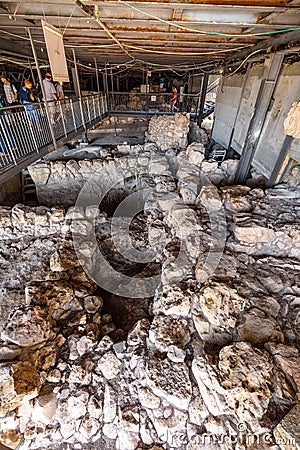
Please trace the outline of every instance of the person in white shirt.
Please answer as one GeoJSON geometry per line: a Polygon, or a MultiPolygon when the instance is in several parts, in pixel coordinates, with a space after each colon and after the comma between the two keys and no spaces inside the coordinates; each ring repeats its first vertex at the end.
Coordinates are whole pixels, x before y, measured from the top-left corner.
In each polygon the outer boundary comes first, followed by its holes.
{"type": "Polygon", "coordinates": [[[43,100],[44,101],[50,102],[58,100],[57,99],[57,95],[56,90],[53,83],[52,82],[52,76],[51,74],[47,72],[43,81],[44,88],[45,92],[46,100],[44,97],[43,100]]]}
{"type": "MultiPolygon", "coordinates": [[[[45,95],[46,99],[44,98],[43,97],[43,101],[52,102],[57,101],[57,95],[55,87],[53,83],[52,82],[52,75],[48,72],[47,72],[43,81],[44,88],[45,92],[45,95]]],[[[55,110],[54,112],[55,106],[49,105],[50,113],[50,117],[52,125],[55,125],[54,114],[55,110]]]]}
{"type": "Polygon", "coordinates": [[[60,100],[64,99],[63,83],[62,82],[58,82],[57,86],[56,87],[56,91],[58,100],[60,100]]]}
{"type": "Polygon", "coordinates": [[[2,75],[1,78],[1,82],[2,80],[5,95],[7,104],[8,106],[12,106],[16,104],[17,102],[18,94],[17,90],[13,84],[9,82],[6,76],[2,75]]]}

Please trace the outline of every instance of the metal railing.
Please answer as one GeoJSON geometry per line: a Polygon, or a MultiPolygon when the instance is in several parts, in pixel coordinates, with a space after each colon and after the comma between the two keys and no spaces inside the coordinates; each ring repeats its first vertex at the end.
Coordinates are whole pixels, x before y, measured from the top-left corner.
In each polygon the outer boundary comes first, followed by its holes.
{"type": "MultiPolygon", "coordinates": [[[[36,103],[4,108],[0,108],[0,173],[18,165],[22,161],[32,155],[36,154],[37,158],[40,153],[46,149],[50,149],[53,145],[53,141],[44,103],[36,103]]],[[[108,110],[106,95],[102,93],[95,95],[89,96],[74,100],[70,99],[49,103],[50,116],[56,140],[58,141],[84,129],[95,121],[102,118],[108,110]]]]}
{"type": "MultiPolygon", "coordinates": [[[[174,112],[172,105],[172,101],[173,93],[161,93],[151,92],[147,93],[133,92],[128,93],[124,92],[109,92],[109,108],[111,113],[118,112],[132,112],[169,113],[174,112]]],[[[178,93],[177,102],[177,107],[176,111],[194,113],[196,112],[199,94],[182,94],[178,93]]]]}

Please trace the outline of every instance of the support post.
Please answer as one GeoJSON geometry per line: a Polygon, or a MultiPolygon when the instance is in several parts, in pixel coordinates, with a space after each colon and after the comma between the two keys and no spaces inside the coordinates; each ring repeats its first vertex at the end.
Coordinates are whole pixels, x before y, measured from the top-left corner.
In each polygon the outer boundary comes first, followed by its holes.
{"type": "Polygon", "coordinates": [[[289,163],[290,159],[288,156],[288,152],[294,137],[286,135],[282,145],[282,147],[273,170],[268,181],[267,186],[268,187],[272,187],[276,184],[280,183],[283,175],[289,163]]]}
{"type": "MultiPolygon", "coordinates": [[[[235,129],[239,116],[241,108],[242,102],[244,95],[245,89],[249,76],[250,69],[251,67],[251,63],[247,65],[247,69],[243,82],[242,90],[241,93],[238,106],[231,133],[230,139],[228,145],[227,150],[230,151],[231,146],[234,134],[235,129]]],[[[211,130],[211,134],[212,136],[212,132],[211,130]]]]}
{"type": "MultiPolygon", "coordinates": [[[[148,114],[149,111],[149,85],[148,68],[148,63],[146,66],[146,110],[148,114]]],[[[147,116],[146,117],[147,119],[147,116]]]]}
{"type": "Polygon", "coordinates": [[[203,111],[205,103],[206,94],[207,90],[209,75],[210,74],[206,73],[203,76],[203,77],[201,85],[201,92],[200,96],[198,100],[197,117],[197,123],[200,128],[202,121],[202,119],[203,111]]]}
{"type": "Polygon", "coordinates": [[[46,99],[46,96],[42,77],[40,69],[34,44],[30,28],[27,28],[27,30],[29,37],[35,62],[37,70],[39,81],[43,96],[44,100],[47,118],[53,143],[54,147],[54,149],[57,153],[58,147],[55,135],[54,129],[51,118],[51,114],[48,102],[46,99]]]}
{"type": "MultiPolygon", "coordinates": [[[[112,102],[114,106],[115,104],[115,100],[114,102],[115,98],[114,93],[114,87],[113,74],[113,70],[111,67],[110,71],[111,77],[111,86],[112,102]]],[[[115,110],[115,105],[114,108],[115,110]]]]}
{"type": "Polygon", "coordinates": [[[96,75],[97,89],[98,94],[100,90],[99,85],[99,76],[97,64],[97,60],[98,59],[94,58],[95,64],[96,75]]]}
{"type": "Polygon", "coordinates": [[[36,81],[34,75],[31,62],[29,58],[28,57],[28,62],[30,69],[32,80],[34,85],[36,85],[36,81]]]}
{"type": "Polygon", "coordinates": [[[107,69],[108,71],[107,67],[107,63],[105,63],[105,70],[104,75],[105,89],[108,105],[109,105],[109,109],[111,109],[109,94],[108,82],[107,69]]]}
{"type": "Polygon", "coordinates": [[[83,110],[82,99],[81,91],[80,86],[78,73],[77,66],[76,56],[74,48],[72,50],[73,54],[74,68],[75,80],[77,87],[77,91],[79,94],[79,103],[81,114],[82,121],[82,125],[86,133],[86,127],[83,110]]]}
{"type": "Polygon", "coordinates": [[[274,54],[270,59],[265,62],[265,74],[260,86],[252,118],[250,122],[248,130],[241,154],[235,178],[235,184],[243,184],[246,180],[253,160],[263,127],[269,106],[276,84],[280,71],[284,55],[279,53],[280,54],[274,54]]]}
{"type": "Polygon", "coordinates": [[[78,96],[81,100],[81,92],[79,80],[76,57],[74,47],[72,50],[73,55],[74,67],[74,73],[75,77],[74,81],[76,85],[75,91],[79,92],[78,93],[78,96]]]}

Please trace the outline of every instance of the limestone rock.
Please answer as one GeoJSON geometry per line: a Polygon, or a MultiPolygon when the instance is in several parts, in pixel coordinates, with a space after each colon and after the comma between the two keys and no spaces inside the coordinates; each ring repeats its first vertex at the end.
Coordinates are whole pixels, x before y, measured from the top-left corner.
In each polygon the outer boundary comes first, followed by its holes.
{"type": "Polygon", "coordinates": [[[23,347],[28,347],[45,341],[49,338],[51,329],[48,313],[38,306],[23,306],[25,307],[20,307],[15,310],[8,319],[1,334],[1,338],[6,341],[8,341],[23,347]]]}
{"type": "Polygon", "coordinates": [[[104,418],[103,416],[104,423],[112,423],[114,420],[116,416],[117,412],[117,398],[115,393],[113,389],[110,385],[106,384],[105,387],[104,399],[103,410],[104,418]]]}
{"type": "Polygon", "coordinates": [[[191,307],[193,296],[194,295],[188,285],[179,285],[177,284],[173,286],[165,285],[159,290],[158,289],[154,300],[153,307],[153,311],[156,315],[160,313],[166,315],[187,317],[189,313],[191,307]]]}
{"type": "Polygon", "coordinates": [[[225,389],[221,385],[218,379],[216,369],[208,364],[207,358],[201,356],[197,356],[193,361],[192,366],[192,370],[197,382],[201,396],[207,409],[212,415],[217,416],[227,414],[229,410],[225,396],[225,389]]]}
{"type": "Polygon", "coordinates": [[[106,379],[110,380],[116,378],[120,370],[121,365],[121,361],[115,356],[113,352],[109,352],[105,354],[104,354],[102,358],[98,361],[98,365],[97,367],[102,373],[106,379]]]}
{"type": "Polygon", "coordinates": [[[0,366],[0,417],[3,417],[7,412],[12,411],[19,406],[24,399],[31,399],[37,396],[40,385],[40,380],[34,367],[28,362],[17,362],[10,365],[2,364],[0,366]]]}
{"type": "Polygon", "coordinates": [[[75,420],[80,418],[81,417],[85,416],[87,408],[88,400],[89,396],[87,392],[82,391],[78,391],[75,395],[71,395],[68,399],[68,414],[70,418],[75,419],[75,420]]]}
{"type": "Polygon", "coordinates": [[[179,409],[186,410],[188,407],[189,402],[191,398],[191,383],[189,377],[188,367],[183,363],[174,363],[167,359],[161,361],[154,358],[149,360],[149,362],[146,371],[146,382],[150,390],[156,395],[165,399],[179,409]]]}
{"type": "Polygon", "coordinates": [[[151,344],[161,351],[168,351],[170,346],[175,346],[182,349],[189,340],[190,339],[189,334],[187,321],[183,319],[174,319],[160,315],[155,317],[151,325],[149,332],[149,340],[151,344]]]}
{"type": "Polygon", "coordinates": [[[186,147],[187,143],[187,136],[189,129],[189,114],[182,113],[184,114],[176,114],[173,116],[164,117],[162,116],[155,116],[151,118],[149,125],[148,130],[145,134],[146,141],[154,142],[155,144],[163,150],[166,150],[173,147],[178,148],[182,148],[186,147]]]}
{"type": "Polygon", "coordinates": [[[218,283],[211,283],[209,287],[204,288],[203,292],[194,297],[193,308],[192,306],[193,318],[195,327],[202,339],[209,342],[224,343],[228,342],[232,337],[233,330],[236,324],[239,313],[243,310],[245,304],[245,300],[239,296],[236,290],[230,288],[225,285],[218,283]]]}
{"type": "Polygon", "coordinates": [[[237,330],[240,338],[243,341],[251,342],[252,344],[265,343],[269,341],[278,342],[284,342],[284,335],[280,332],[279,327],[275,319],[269,316],[262,311],[256,308],[252,308],[251,310],[243,315],[242,322],[237,326],[237,330]]]}
{"type": "Polygon", "coordinates": [[[220,353],[218,365],[223,386],[226,390],[224,394],[228,404],[238,417],[241,422],[248,423],[252,431],[259,429],[259,420],[266,411],[271,395],[271,381],[273,365],[267,352],[252,348],[250,344],[242,342],[223,348],[220,353]]]}
{"type": "Polygon", "coordinates": [[[95,313],[101,309],[103,305],[103,301],[102,298],[94,295],[95,296],[88,296],[84,298],[84,306],[85,310],[89,313],[95,313]]]}
{"type": "Polygon", "coordinates": [[[59,281],[55,283],[49,281],[41,282],[43,281],[29,283],[27,287],[27,298],[30,303],[42,305],[46,304],[49,309],[49,313],[53,319],[58,320],[64,319],[74,312],[80,311],[83,309],[81,303],[74,295],[74,290],[71,284],[65,281],[59,281]]]}
{"type": "Polygon", "coordinates": [[[50,424],[56,412],[57,400],[56,396],[53,392],[49,386],[42,389],[39,395],[35,400],[34,407],[32,414],[31,420],[35,422],[41,422],[47,425],[50,424]]]}
{"type": "Polygon", "coordinates": [[[154,409],[158,409],[161,401],[159,397],[154,394],[151,390],[146,387],[140,387],[138,390],[139,401],[144,408],[154,409]]]}
{"type": "Polygon", "coordinates": [[[275,437],[278,444],[282,450],[300,450],[300,432],[299,428],[300,414],[300,403],[298,403],[284,418],[276,427],[274,430],[275,437]]]}

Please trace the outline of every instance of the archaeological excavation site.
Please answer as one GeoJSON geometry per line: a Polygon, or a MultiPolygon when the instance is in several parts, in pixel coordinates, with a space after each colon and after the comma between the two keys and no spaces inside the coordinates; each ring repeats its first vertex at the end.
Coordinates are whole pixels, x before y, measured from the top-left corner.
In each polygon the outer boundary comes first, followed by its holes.
{"type": "Polygon", "coordinates": [[[172,1],[57,0],[17,2],[10,0],[0,3],[0,63],[1,67],[0,126],[0,450],[300,450],[300,224],[300,2],[285,0],[214,0],[172,1]]]}

